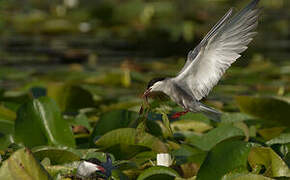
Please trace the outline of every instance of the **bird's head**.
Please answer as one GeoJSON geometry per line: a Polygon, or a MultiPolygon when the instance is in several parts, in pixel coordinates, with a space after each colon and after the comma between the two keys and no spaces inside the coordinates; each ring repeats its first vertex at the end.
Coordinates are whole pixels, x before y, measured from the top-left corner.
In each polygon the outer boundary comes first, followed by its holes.
{"type": "Polygon", "coordinates": [[[161,86],[163,85],[163,80],[167,79],[163,77],[159,78],[154,78],[151,80],[149,82],[147,86],[147,88],[143,95],[143,97],[147,97],[151,92],[156,91],[163,91],[161,90],[165,87],[161,86]]]}

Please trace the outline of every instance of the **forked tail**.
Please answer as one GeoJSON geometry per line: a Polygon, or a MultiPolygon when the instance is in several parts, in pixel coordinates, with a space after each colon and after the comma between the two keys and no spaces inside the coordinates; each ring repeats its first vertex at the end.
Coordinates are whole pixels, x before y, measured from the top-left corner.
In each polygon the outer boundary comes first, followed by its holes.
{"type": "Polygon", "coordinates": [[[200,103],[200,109],[203,114],[204,114],[210,119],[214,121],[219,122],[221,121],[221,112],[218,111],[204,104],[200,103]]]}

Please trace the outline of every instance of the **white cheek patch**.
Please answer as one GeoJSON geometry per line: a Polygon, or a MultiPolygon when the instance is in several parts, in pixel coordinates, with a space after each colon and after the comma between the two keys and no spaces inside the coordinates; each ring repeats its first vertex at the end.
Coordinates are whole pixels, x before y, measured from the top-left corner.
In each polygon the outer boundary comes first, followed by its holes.
{"type": "Polygon", "coordinates": [[[103,169],[102,167],[97,165],[90,162],[84,161],[82,161],[79,165],[77,169],[77,175],[81,177],[89,177],[94,173],[97,171],[104,171],[104,167],[103,169]]]}

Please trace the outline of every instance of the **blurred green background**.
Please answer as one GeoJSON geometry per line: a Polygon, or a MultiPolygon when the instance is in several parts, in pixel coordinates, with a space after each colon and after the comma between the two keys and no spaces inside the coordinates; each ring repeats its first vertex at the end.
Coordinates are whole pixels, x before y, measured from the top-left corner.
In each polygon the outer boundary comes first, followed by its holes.
{"type": "MultiPolygon", "coordinates": [[[[174,76],[182,67],[189,50],[193,49],[210,29],[226,12],[231,6],[237,12],[247,4],[249,0],[238,1],[226,0],[199,0],[185,1],[161,0],[157,1],[145,0],[99,0],[95,1],[85,0],[46,0],[42,1],[36,0],[17,1],[13,0],[1,0],[0,5],[0,84],[2,89],[19,91],[27,93],[28,88],[51,86],[49,82],[61,82],[74,84],[110,87],[120,92],[120,88],[124,88],[128,95],[135,97],[141,93],[150,79],[157,76],[174,76]]],[[[209,97],[218,97],[216,94],[220,89],[225,96],[230,96],[242,94],[259,94],[282,95],[288,97],[289,93],[290,55],[289,19],[290,13],[290,0],[261,0],[259,6],[263,8],[257,31],[260,32],[250,44],[249,48],[227,73],[220,84],[209,97]]],[[[223,102],[226,98],[221,98],[223,102]]]]}
{"type": "MultiPolygon", "coordinates": [[[[168,57],[186,57],[187,52],[195,47],[204,35],[230,7],[235,7],[236,11],[241,9],[249,0],[236,1],[230,0],[193,0],[189,1],[183,0],[178,1],[170,0],[98,0],[94,1],[86,0],[25,0],[21,1],[13,0],[0,0],[0,64],[5,65],[30,65],[48,63],[85,63],[96,56],[100,63],[118,63],[128,58],[132,60],[149,60],[168,57]]],[[[258,30],[259,34],[250,45],[250,49],[245,53],[244,57],[250,57],[254,54],[259,54],[275,63],[290,60],[289,30],[290,2],[286,0],[261,0],[260,6],[264,8],[258,30]]],[[[250,62],[240,60],[237,64],[245,64],[250,62]]]]}

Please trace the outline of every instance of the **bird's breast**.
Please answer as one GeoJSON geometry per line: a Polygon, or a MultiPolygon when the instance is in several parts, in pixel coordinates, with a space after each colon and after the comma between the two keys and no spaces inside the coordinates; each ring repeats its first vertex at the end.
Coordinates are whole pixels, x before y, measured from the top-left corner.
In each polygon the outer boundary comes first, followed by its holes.
{"type": "Polygon", "coordinates": [[[170,93],[168,93],[172,100],[181,106],[187,109],[189,109],[196,101],[196,99],[185,91],[183,88],[175,84],[172,85],[170,93]]]}

